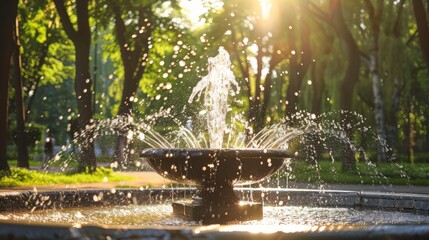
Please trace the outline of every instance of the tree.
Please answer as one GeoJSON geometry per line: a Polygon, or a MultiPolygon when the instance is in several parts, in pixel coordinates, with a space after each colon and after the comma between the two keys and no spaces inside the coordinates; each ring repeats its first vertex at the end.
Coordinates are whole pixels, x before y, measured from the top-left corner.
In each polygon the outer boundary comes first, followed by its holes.
{"type": "MultiPolygon", "coordinates": [[[[329,0],[329,12],[327,13],[322,10],[316,5],[313,3],[309,3],[308,10],[313,13],[314,16],[329,24],[335,31],[342,44],[341,44],[346,61],[345,72],[339,87],[340,95],[339,101],[340,115],[340,120],[342,127],[345,132],[348,139],[353,140],[353,115],[351,114],[353,103],[354,88],[359,79],[360,69],[360,56],[360,52],[357,43],[348,27],[344,18],[343,11],[342,0],[329,0]]],[[[345,146],[342,150],[342,170],[349,171],[356,169],[356,161],[353,150],[349,146],[345,146]]]]}
{"type": "Polygon", "coordinates": [[[371,44],[370,53],[368,59],[368,63],[372,79],[373,100],[374,112],[376,127],[379,140],[377,142],[377,162],[386,161],[386,154],[384,145],[386,140],[385,124],[384,109],[384,102],[382,92],[382,86],[380,74],[379,51],[379,46],[380,26],[382,21],[383,9],[383,1],[379,0],[375,8],[370,0],[364,0],[365,6],[368,12],[371,28],[370,40],[371,44]]]}
{"type": "Polygon", "coordinates": [[[398,137],[399,133],[398,124],[398,116],[401,109],[401,96],[404,92],[404,80],[408,74],[411,64],[407,56],[406,41],[408,37],[403,33],[407,30],[402,26],[406,26],[408,23],[404,10],[405,0],[401,0],[399,4],[390,3],[387,7],[387,11],[392,12],[392,14],[385,14],[395,16],[385,29],[386,38],[382,46],[386,48],[385,53],[387,54],[381,54],[381,67],[388,71],[391,84],[391,88],[386,91],[386,105],[387,110],[386,115],[386,138],[387,142],[393,149],[397,151],[398,137]]]}
{"type": "Polygon", "coordinates": [[[14,28],[17,14],[18,0],[13,0],[9,1],[5,1],[0,4],[0,21],[3,25],[0,29],[0,52],[2,53],[0,57],[0,120],[0,170],[9,170],[9,166],[7,162],[7,149],[8,109],[8,101],[10,61],[14,50],[14,28]]]}
{"type": "MultiPolygon", "coordinates": [[[[268,114],[279,115],[269,108],[275,98],[282,100],[283,95],[282,90],[275,87],[287,79],[290,83],[296,81],[289,76],[285,77],[280,73],[282,64],[294,57],[293,63],[297,66],[295,72],[300,71],[301,51],[295,48],[295,42],[301,39],[300,30],[290,30],[288,26],[295,25],[298,17],[291,13],[297,9],[294,4],[287,3],[280,1],[273,1],[270,12],[264,12],[259,1],[246,1],[238,0],[226,2],[221,12],[211,17],[213,24],[209,29],[208,39],[212,39],[227,49],[231,54],[233,64],[237,67],[236,73],[239,81],[244,87],[246,97],[242,99],[247,102],[246,114],[248,122],[255,132],[259,132],[266,124],[268,114]],[[285,15],[290,17],[284,22],[285,15]],[[298,53],[293,57],[292,51],[298,53]]],[[[300,84],[291,84],[289,86],[300,88],[300,84]]],[[[303,57],[310,56],[309,51],[303,57]]],[[[302,40],[305,41],[306,35],[302,40]]]]}
{"type": "Polygon", "coordinates": [[[312,62],[312,52],[310,44],[310,27],[306,19],[291,19],[291,14],[287,14],[289,19],[285,24],[290,26],[291,28],[288,40],[290,47],[292,53],[289,59],[289,64],[290,64],[288,77],[289,79],[288,87],[286,91],[286,106],[285,117],[290,118],[296,113],[299,101],[300,93],[300,88],[301,90],[303,80],[312,62]],[[295,37],[296,32],[300,35],[295,37]]]}
{"type": "MultiPolygon", "coordinates": [[[[425,7],[422,0],[414,0],[412,1],[413,5],[413,8],[417,25],[420,46],[422,51],[422,54],[427,68],[429,71],[429,44],[428,46],[429,38],[429,23],[427,14],[428,14],[425,9],[425,7]]],[[[429,11],[429,8],[426,9],[429,11]]]]}
{"type": "MultiPolygon", "coordinates": [[[[120,4],[116,1],[110,1],[109,3],[114,14],[115,26],[116,40],[119,47],[124,71],[124,81],[119,109],[117,116],[125,117],[123,118],[126,119],[131,115],[139,81],[141,80],[145,70],[149,52],[149,44],[151,43],[152,33],[155,25],[152,21],[153,17],[152,7],[152,3],[140,5],[135,5],[127,3],[120,4]],[[123,11],[125,7],[126,12],[135,11],[135,17],[137,21],[136,25],[131,24],[126,27],[123,17],[123,11]],[[139,28],[138,32],[135,28],[139,28]]],[[[122,165],[125,154],[124,152],[127,144],[126,129],[125,129],[119,133],[115,152],[115,156],[122,165]]]]}
{"type": "Polygon", "coordinates": [[[21,60],[19,33],[18,20],[16,20],[16,24],[14,33],[15,43],[16,44],[14,53],[13,58],[13,79],[15,91],[15,99],[17,124],[16,139],[18,154],[18,162],[17,166],[24,168],[29,168],[29,164],[27,143],[27,139],[25,131],[25,119],[26,115],[25,110],[25,105],[23,93],[23,83],[21,73],[21,67],[22,69],[21,60]]]}
{"type": "Polygon", "coordinates": [[[49,83],[55,83],[60,82],[65,78],[71,74],[63,68],[64,63],[70,62],[70,59],[65,59],[62,57],[69,55],[69,49],[65,43],[67,39],[59,26],[60,24],[56,20],[58,16],[52,2],[42,1],[32,1],[22,2],[19,10],[19,14],[21,18],[21,22],[19,31],[21,36],[20,41],[22,48],[22,75],[25,93],[24,95],[26,103],[26,119],[27,123],[31,119],[31,115],[40,86],[49,83]],[[67,54],[52,51],[53,49],[60,49],[67,54]]]}
{"type": "MultiPolygon", "coordinates": [[[[343,16],[343,11],[341,1],[332,0],[330,1],[332,12],[332,24],[342,42],[343,50],[347,60],[347,64],[345,72],[340,88],[340,98],[341,120],[340,120],[348,138],[353,139],[353,118],[350,114],[352,107],[354,87],[359,80],[360,60],[360,53],[357,44],[346,23],[343,16]]],[[[342,169],[345,171],[350,171],[356,169],[356,162],[353,151],[347,146],[343,148],[342,163],[342,169]]]]}
{"type": "Polygon", "coordinates": [[[92,97],[92,83],[89,70],[90,67],[89,62],[91,35],[89,23],[88,0],[76,0],[77,31],[74,27],[64,1],[62,0],[54,0],[55,5],[65,32],[74,45],[75,49],[75,88],[78,111],[79,130],[85,135],[85,139],[87,139],[84,144],[81,144],[81,154],[79,164],[78,171],[82,172],[86,170],[87,167],[90,172],[96,170],[96,161],[94,149],[94,143],[92,138],[93,134],[91,131],[83,131],[93,124],[92,97]]]}

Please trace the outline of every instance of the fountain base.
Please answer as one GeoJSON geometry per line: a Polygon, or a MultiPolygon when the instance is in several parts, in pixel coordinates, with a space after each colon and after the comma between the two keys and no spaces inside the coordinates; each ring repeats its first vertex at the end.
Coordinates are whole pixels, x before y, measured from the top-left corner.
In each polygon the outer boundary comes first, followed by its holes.
{"type": "Polygon", "coordinates": [[[212,205],[208,206],[198,202],[194,201],[183,201],[181,202],[175,202],[172,204],[173,208],[173,213],[191,220],[199,222],[201,221],[204,224],[222,224],[241,221],[257,220],[261,220],[263,217],[263,208],[262,203],[239,201],[241,202],[230,204],[224,205],[224,204],[216,206],[217,205],[212,205]]]}

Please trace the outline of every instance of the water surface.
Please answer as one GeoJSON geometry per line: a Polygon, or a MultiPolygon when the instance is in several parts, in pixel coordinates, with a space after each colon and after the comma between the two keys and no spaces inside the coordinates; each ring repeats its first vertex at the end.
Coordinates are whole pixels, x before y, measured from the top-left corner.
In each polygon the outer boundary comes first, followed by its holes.
{"type": "MultiPolygon", "coordinates": [[[[104,207],[89,208],[48,210],[28,212],[12,213],[4,213],[0,214],[0,220],[9,221],[16,221],[28,223],[78,224],[82,225],[89,224],[140,226],[160,227],[167,226],[200,226],[200,224],[192,221],[185,220],[172,214],[172,208],[170,204],[156,204],[152,205],[139,205],[104,207]]],[[[372,210],[364,210],[349,208],[333,208],[311,207],[283,206],[279,207],[269,206],[264,206],[264,220],[242,222],[235,225],[246,226],[251,225],[260,227],[267,226],[311,226],[334,225],[354,225],[359,226],[366,225],[389,224],[429,224],[429,215],[407,212],[372,210]]]]}

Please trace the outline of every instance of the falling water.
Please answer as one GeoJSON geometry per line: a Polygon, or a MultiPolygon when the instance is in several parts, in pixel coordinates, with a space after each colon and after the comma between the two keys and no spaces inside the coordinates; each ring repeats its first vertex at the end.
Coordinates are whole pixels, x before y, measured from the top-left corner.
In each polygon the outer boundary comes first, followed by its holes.
{"type": "Polygon", "coordinates": [[[236,88],[236,92],[239,92],[239,87],[231,70],[230,71],[231,64],[228,52],[223,47],[219,47],[219,55],[208,59],[208,74],[202,78],[194,88],[188,102],[192,103],[194,98],[198,93],[197,100],[198,100],[203,92],[204,90],[204,105],[206,109],[208,133],[209,137],[209,143],[211,148],[219,148],[223,147],[224,139],[223,140],[224,133],[227,128],[226,119],[228,108],[227,100],[229,94],[235,95],[235,92],[229,90],[232,83],[236,88]]]}
{"type": "MultiPolygon", "coordinates": [[[[321,151],[334,162],[340,148],[348,148],[355,152],[362,162],[366,163],[372,173],[373,184],[386,184],[387,180],[369,159],[364,148],[360,146],[347,136],[345,126],[334,120],[339,113],[330,112],[318,115],[302,111],[298,112],[288,119],[282,119],[276,124],[268,126],[251,136],[246,135],[249,131],[245,131],[244,128],[249,128],[240,114],[232,115],[227,124],[228,104],[228,97],[237,95],[240,89],[231,70],[230,56],[224,48],[220,46],[217,56],[208,59],[208,73],[195,86],[187,102],[199,101],[202,94],[204,110],[199,113],[205,116],[208,130],[201,131],[198,124],[193,125],[190,117],[184,123],[170,115],[169,111],[160,111],[151,116],[147,116],[143,119],[135,119],[130,116],[100,120],[86,127],[83,131],[76,133],[72,144],[63,147],[61,152],[51,161],[63,160],[63,153],[80,147],[96,140],[103,136],[125,134],[127,142],[121,158],[125,162],[119,163],[114,160],[110,167],[116,168],[119,164],[124,165],[131,163],[131,156],[139,150],[147,147],[154,148],[244,148],[271,149],[286,149],[290,152],[310,163],[313,176],[319,176],[319,163],[321,151]],[[178,126],[173,129],[169,130],[169,134],[162,134],[154,129],[155,124],[161,118],[173,120],[178,126]],[[234,127],[237,122],[244,123],[244,127],[234,127]],[[90,134],[94,138],[87,138],[90,134]]],[[[372,131],[358,114],[341,112],[341,114],[353,114],[352,118],[358,120],[352,125],[356,130],[363,133],[368,137],[372,131]]],[[[291,163],[297,161],[289,161],[283,171],[287,180],[294,177],[291,163]]],[[[63,168],[66,169],[69,164],[66,160],[63,168]]],[[[71,156],[68,161],[74,161],[75,157],[71,156]]],[[[377,136],[373,135],[373,140],[377,142],[377,136]]],[[[401,176],[406,174],[401,170],[401,176]]],[[[384,151],[389,152],[389,148],[384,151]]]]}

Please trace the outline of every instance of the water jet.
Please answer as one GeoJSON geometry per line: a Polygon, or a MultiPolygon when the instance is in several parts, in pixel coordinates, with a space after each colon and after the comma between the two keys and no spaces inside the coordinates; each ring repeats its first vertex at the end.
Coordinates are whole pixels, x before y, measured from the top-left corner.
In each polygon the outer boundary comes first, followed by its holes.
{"type": "Polygon", "coordinates": [[[185,182],[190,182],[196,185],[198,190],[192,201],[188,203],[178,202],[173,203],[173,210],[175,214],[181,215],[196,221],[201,221],[205,224],[218,223],[225,223],[236,221],[262,219],[263,215],[262,208],[262,203],[252,202],[240,202],[233,189],[235,183],[247,183],[259,181],[269,176],[281,167],[285,159],[292,157],[286,150],[274,149],[238,149],[222,148],[224,140],[224,134],[227,128],[226,118],[228,109],[228,96],[231,92],[230,86],[234,84],[238,92],[239,88],[231,69],[231,63],[229,59],[229,55],[224,48],[220,47],[218,55],[208,60],[208,74],[200,80],[194,88],[188,102],[192,103],[194,98],[204,93],[204,104],[206,113],[209,142],[211,148],[145,149],[140,155],[144,159],[161,175],[174,181],[185,182]]]}

